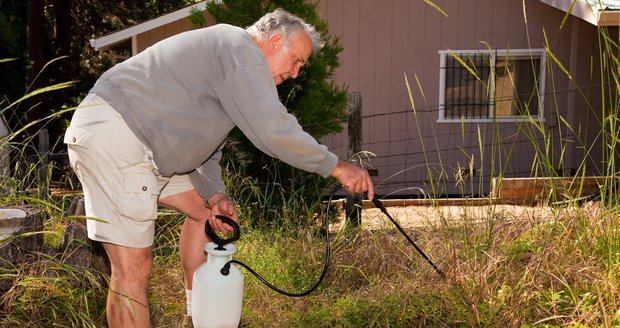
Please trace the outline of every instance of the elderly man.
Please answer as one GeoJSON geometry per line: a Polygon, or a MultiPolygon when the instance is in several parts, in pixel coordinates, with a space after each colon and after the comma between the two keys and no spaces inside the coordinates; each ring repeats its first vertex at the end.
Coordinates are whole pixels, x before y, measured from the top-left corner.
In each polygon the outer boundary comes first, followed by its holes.
{"type": "Polygon", "coordinates": [[[188,301],[190,305],[193,272],[207,259],[201,246],[208,241],[203,229],[206,219],[219,231],[226,232],[232,229],[214,216],[225,215],[237,220],[235,204],[227,195],[221,176],[221,150],[228,134],[236,126],[262,151],[295,167],[324,176],[333,176],[350,191],[374,196],[373,183],[365,170],[341,160],[304,131],[279,100],[276,86],[289,78],[296,78],[312,52],[322,46],[319,33],[301,19],[280,9],[267,14],[247,29],[222,24],[186,32],[167,38],[104,73],[75,112],[64,139],[68,147],[71,164],[83,186],[87,216],[101,219],[87,222],[89,238],[102,242],[111,262],[111,278],[107,303],[107,319],[110,327],[149,327],[147,292],[153,257],[152,246],[158,204],[178,210],[187,216],[181,231],[179,244],[188,301]]]}

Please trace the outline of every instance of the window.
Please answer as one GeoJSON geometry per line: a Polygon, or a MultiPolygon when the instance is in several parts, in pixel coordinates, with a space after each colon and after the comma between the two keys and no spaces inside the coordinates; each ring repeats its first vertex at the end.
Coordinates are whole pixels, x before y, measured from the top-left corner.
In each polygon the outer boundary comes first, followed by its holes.
{"type": "Polygon", "coordinates": [[[498,120],[509,121],[527,120],[531,117],[537,120],[542,119],[542,107],[543,101],[545,53],[544,49],[529,49],[525,50],[504,50],[440,51],[440,80],[439,121],[459,121],[463,120],[480,121],[498,120]]]}

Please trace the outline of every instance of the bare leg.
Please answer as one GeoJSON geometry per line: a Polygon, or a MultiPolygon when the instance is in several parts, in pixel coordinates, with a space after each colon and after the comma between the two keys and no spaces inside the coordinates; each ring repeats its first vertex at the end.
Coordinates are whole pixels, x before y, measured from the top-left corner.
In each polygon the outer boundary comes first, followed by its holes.
{"type": "Polygon", "coordinates": [[[181,231],[179,243],[179,248],[181,261],[184,271],[184,278],[186,289],[192,290],[192,285],[193,275],[197,268],[207,260],[207,256],[204,251],[204,245],[210,240],[205,236],[204,227],[205,219],[200,221],[190,220],[185,220],[184,224],[181,231]]]}
{"type": "Polygon", "coordinates": [[[106,243],[102,244],[107,253],[111,264],[111,277],[106,306],[108,326],[112,328],[120,327],[124,328],[129,327],[150,327],[148,302],[147,293],[153,258],[151,247],[145,248],[132,248],[106,243]]]}
{"type": "Polygon", "coordinates": [[[180,236],[179,247],[181,261],[184,271],[184,278],[186,289],[192,290],[192,281],[194,272],[207,258],[204,249],[204,245],[209,241],[204,231],[205,222],[211,211],[204,206],[204,201],[195,189],[194,189],[164,198],[158,202],[162,205],[176,209],[188,216],[183,225],[180,236]]]}

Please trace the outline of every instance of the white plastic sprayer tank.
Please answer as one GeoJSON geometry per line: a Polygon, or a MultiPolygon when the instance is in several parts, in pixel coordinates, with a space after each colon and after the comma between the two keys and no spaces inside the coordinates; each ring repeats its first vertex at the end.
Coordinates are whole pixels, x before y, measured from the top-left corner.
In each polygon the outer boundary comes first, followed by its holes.
{"type": "Polygon", "coordinates": [[[191,304],[193,325],[196,328],[219,328],[238,327],[240,320],[242,307],[243,289],[244,278],[240,271],[232,263],[230,266],[229,275],[224,275],[220,271],[225,264],[232,259],[232,256],[237,250],[236,246],[232,244],[225,245],[223,250],[217,250],[218,246],[214,243],[207,243],[204,248],[208,255],[207,261],[198,268],[194,274],[193,280],[192,297],[192,306],[191,304]]]}

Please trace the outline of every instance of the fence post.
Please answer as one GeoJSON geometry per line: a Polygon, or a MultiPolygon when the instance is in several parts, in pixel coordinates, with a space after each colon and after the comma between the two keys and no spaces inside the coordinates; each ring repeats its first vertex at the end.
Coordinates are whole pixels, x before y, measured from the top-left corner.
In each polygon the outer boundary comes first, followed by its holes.
{"type": "MultiPolygon", "coordinates": [[[[348,103],[348,157],[358,164],[360,166],[362,166],[361,159],[357,154],[361,151],[362,137],[362,116],[361,107],[362,101],[360,92],[353,92],[349,94],[348,103]]],[[[358,228],[361,224],[361,209],[363,194],[347,192],[345,210],[347,221],[347,225],[352,228],[358,228]]]]}
{"type": "Polygon", "coordinates": [[[39,154],[38,177],[38,198],[42,200],[47,198],[49,192],[49,188],[47,178],[47,173],[49,161],[49,134],[47,129],[41,129],[38,133],[38,150],[39,154]]]}

